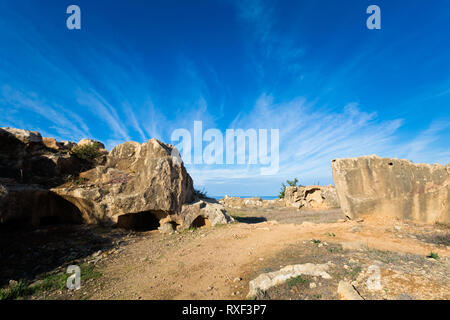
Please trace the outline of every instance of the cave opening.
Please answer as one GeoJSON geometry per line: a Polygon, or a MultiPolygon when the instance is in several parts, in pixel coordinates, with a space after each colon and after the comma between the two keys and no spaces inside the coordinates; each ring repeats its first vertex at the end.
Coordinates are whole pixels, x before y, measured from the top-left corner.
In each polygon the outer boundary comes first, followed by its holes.
{"type": "Polygon", "coordinates": [[[40,218],[39,222],[39,226],[49,226],[61,224],[61,219],[58,218],[60,217],[54,216],[45,216],[41,218],[40,218]]]}
{"type": "Polygon", "coordinates": [[[144,211],[142,212],[125,214],[118,217],[117,227],[120,228],[129,229],[137,231],[146,231],[157,230],[160,225],[158,215],[157,213],[150,211],[144,211]]]}
{"type": "Polygon", "coordinates": [[[191,227],[195,228],[206,227],[210,227],[211,225],[209,219],[202,216],[199,216],[192,222],[191,227]]]}

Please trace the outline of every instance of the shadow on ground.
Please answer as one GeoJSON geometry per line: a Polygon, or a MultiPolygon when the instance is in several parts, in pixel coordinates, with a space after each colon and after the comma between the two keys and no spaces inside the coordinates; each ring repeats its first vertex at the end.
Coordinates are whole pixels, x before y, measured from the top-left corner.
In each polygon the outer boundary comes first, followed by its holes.
{"type": "Polygon", "coordinates": [[[242,223],[250,224],[254,224],[261,223],[266,221],[268,220],[264,217],[245,217],[235,216],[234,219],[239,222],[242,223]]]}
{"type": "Polygon", "coordinates": [[[22,230],[12,229],[8,230],[3,228],[0,232],[0,287],[8,284],[9,280],[33,280],[39,275],[53,271],[60,266],[60,271],[64,271],[67,266],[71,264],[76,264],[85,258],[100,250],[107,250],[115,246],[128,232],[121,229],[113,229],[104,227],[84,225],[53,225],[33,229],[22,230]]]}

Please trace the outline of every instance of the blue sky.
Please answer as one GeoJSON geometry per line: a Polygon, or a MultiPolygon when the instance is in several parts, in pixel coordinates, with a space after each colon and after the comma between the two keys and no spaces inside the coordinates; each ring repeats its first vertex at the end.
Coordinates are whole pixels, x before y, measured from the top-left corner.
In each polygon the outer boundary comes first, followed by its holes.
{"type": "Polygon", "coordinates": [[[0,0],[0,125],[40,131],[43,136],[75,141],[88,137],[103,141],[109,149],[126,140],[142,142],[155,137],[169,144],[172,131],[178,128],[193,129],[193,121],[201,120],[205,129],[216,128],[224,132],[229,128],[280,129],[280,170],[274,176],[261,176],[257,165],[187,165],[197,187],[203,188],[211,195],[276,195],[282,181],[297,176],[302,184],[332,184],[330,162],[333,158],[375,154],[380,156],[406,158],[414,162],[450,163],[450,3],[446,0],[425,1],[375,0],[266,1],[262,0],[160,1],[94,1],[0,0]],[[73,3],[79,5],[82,13],[82,30],[66,29],[66,8],[73,3]],[[381,8],[382,30],[366,29],[366,7],[375,3],[381,8]]]}

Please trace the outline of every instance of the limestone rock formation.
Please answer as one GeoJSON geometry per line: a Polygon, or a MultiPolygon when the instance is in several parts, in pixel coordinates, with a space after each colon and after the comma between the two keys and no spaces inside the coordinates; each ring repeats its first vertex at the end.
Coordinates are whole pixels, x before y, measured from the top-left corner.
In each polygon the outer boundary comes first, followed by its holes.
{"type": "Polygon", "coordinates": [[[192,203],[196,200],[192,180],[182,163],[172,156],[173,145],[164,144],[154,138],[145,143],[127,142],[117,146],[107,155],[105,165],[101,165],[80,174],[81,184],[77,185],[67,184],[51,190],[79,208],[86,222],[91,223],[117,223],[117,227],[128,228],[138,228],[145,225],[149,227],[157,227],[165,233],[178,228],[187,228],[197,223],[201,226],[215,225],[219,223],[227,223],[232,221],[221,205],[203,201],[192,203]]]}
{"type": "Polygon", "coordinates": [[[127,142],[115,147],[110,153],[103,149],[104,145],[95,140],[83,139],[77,145],[69,142],[59,142],[52,138],[42,138],[39,133],[20,129],[0,128],[0,223],[4,224],[16,222],[34,226],[47,223],[67,222],[76,223],[99,223],[109,225],[117,223],[117,227],[138,228],[144,226],[165,231],[178,226],[189,227],[203,219],[213,225],[232,221],[220,204],[205,200],[190,204],[197,200],[194,193],[193,182],[182,163],[171,155],[174,147],[154,139],[142,144],[135,142],[127,142]],[[85,159],[73,151],[78,147],[97,143],[100,149],[96,159],[85,159]]]}
{"type": "Polygon", "coordinates": [[[81,184],[77,185],[69,184],[52,189],[52,191],[75,204],[82,212],[88,223],[101,222],[118,222],[118,217],[122,215],[135,214],[146,212],[153,215],[159,220],[171,214],[176,214],[181,212],[182,205],[194,200],[193,182],[183,165],[174,160],[171,154],[172,146],[163,143],[151,138],[148,142],[141,144],[134,142],[126,142],[115,147],[107,156],[105,165],[101,165],[80,174],[81,184]]]}
{"type": "Polygon", "coordinates": [[[12,128],[0,128],[0,224],[11,224],[23,226],[44,224],[54,222],[81,222],[81,217],[78,209],[68,202],[47,190],[64,182],[67,177],[75,176],[87,166],[85,162],[70,153],[71,143],[61,143],[52,138],[44,138],[37,132],[12,128]]]}
{"type": "Polygon", "coordinates": [[[85,138],[85,139],[80,140],[77,145],[79,146],[88,145],[97,144],[100,148],[101,149],[105,149],[105,145],[99,141],[91,139],[89,139],[85,138]]]}
{"type": "Polygon", "coordinates": [[[47,186],[54,186],[62,183],[65,176],[72,174],[76,174],[82,170],[85,165],[85,163],[70,153],[70,149],[50,139],[42,138],[38,132],[29,131],[20,129],[8,128],[0,128],[0,177],[9,178],[14,179],[17,183],[36,184],[47,186]]]}
{"type": "Polygon", "coordinates": [[[445,166],[438,164],[416,164],[406,160],[383,158],[373,155],[356,158],[338,159],[332,160],[332,167],[333,177],[342,209],[347,216],[352,219],[367,215],[373,215],[393,217],[429,223],[439,222],[445,224],[450,224],[450,165],[445,166]]]}
{"type": "Polygon", "coordinates": [[[278,207],[284,207],[284,201],[280,199],[266,200],[261,199],[260,197],[247,198],[233,197],[226,196],[218,202],[222,203],[226,207],[235,209],[250,208],[255,208],[278,207]]]}
{"type": "Polygon", "coordinates": [[[306,275],[318,277],[319,276],[325,279],[330,279],[332,278],[327,272],[329,268],[329,264],[317,264],[307,263],[305,264],[289,265],[277,271],[266,273],[261,274],[256,278],[249,282],[249,292],[246,298],[251,298],[256,296],[260,292],[266,291],[272,287],[283,283],[287,281],[288,279],[296,277],[300,275],[306,275]]]}
{"type": "Polygon", "coordinates": [[[199,199],[198,201],[192,204],[184,205],[182,209],[181,215],[181,229],[185,229],[191,227],[214,226],[218,224],[226,224],[234,221],[234,219],[228,215],[222,204],[213,199],[199,199]]]}
{"type": "Polygon", "coordinates": [[[350,283],[341,280],[338,285],[338,290],[337,292],[339,301],[340,300],[364,300],[350,283]]]}
{"type": "Polygon", "coordinates": [[[335,188],[331,186],[299,186],[295,187],[286,187],[285,192],[285,196],[284,201],[286,207],[304,208],[315,209],[331,209],[340,207],[335,188]]]}
{"type": "Polygon", "coordinates": [[[77,207],[46,189],[38,185],[28,184],[19,184],[14,182],[10,179],[0,179],[0,224],[18,227],[23,227],[62,223],[81,224],[83,220],[80,212],[77,207]]]}

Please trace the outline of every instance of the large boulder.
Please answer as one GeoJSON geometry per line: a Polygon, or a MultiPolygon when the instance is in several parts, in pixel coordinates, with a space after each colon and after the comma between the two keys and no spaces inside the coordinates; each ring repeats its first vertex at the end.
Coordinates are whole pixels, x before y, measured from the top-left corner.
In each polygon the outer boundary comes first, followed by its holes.
{"type": "Polygon", "coordinates": [[[84,139],[77,144],[69,142],[59,142],[52,138],[42,138],[38,132],[9,128],[0,128],[0,224],[29,225],[34,226],[49,223],[68,222],[102,224],[110,225],[115,224],[119,227],[135,229],[160,226],[163,231],[168,229],[167,225],[184,227],[194,225],[202,219],[207,219],[212,225],[231,221],[222,205],[215,203],[207,203],[198,208],[196,203],[189,205],[197,199],[194,192],[192,180],[181,161],[177,158],[172,156],[174,147],[154,139],[142,144],[135,142],[127,142],[117,146],[109,153],[104,149],[104,145],[96,140],[84,139]],[[97,151],[84,146],[94,145],[98,147],[97,151]]]}
{"type": "Polygon", "coordinates": [[[74,205],[58,196],[50,191],[38,185],[28,184],[19,184],[10,179],[0,179],[0,225],[4,225],[16,227],[33,227],[41,225],[60,223],[83,223],[83,218],[79,210],[74,205]]]}
{"type": "Polygon", "coordinates": [[[19,129],[9,128],[0,128],[0,178],[10,178],[19,183],[32,184],[38,184],[44,186],[55,186],[62,183],[67,175],[77,175],[84,167],[84,163],[79,159],[70,153],[70,149],[63,146],[63,144],[59,144],[51,139],[44,138],[37,132],[19,129]]]}
{"type": "Polygon", "coordinates": [[[366,215],[386,216],[418,221],[428,223],[450,223],[450,165],[445,166],[438,164],[416,164],[406,160],[383,158],[373,155],[356,158],[338,159],[332,160],[332,169],[334,182],[343,212],[351,219],[366,215]]]}
{"type": "Polygon", "coordinates": [[[74,204],[82,213],[88,223],[117,223],[117,227],[128,228],[155,228],[159,226],[161,231],[167,231],[171,228],[191,226],[193,221],[200,216],[211,221],[212,226],[217,223],[226,223],[228,216],[223,208],[214,208],[214,204],[208,204],[198,209],[196,204],[191,204],[196,200],[192,179],[181,162],[176,158],[172,156],[173,146],[160,142],[154,138],[145,143],[127,142],[117,146],[106,156],[106,165],[101,165],[80,174],[78,184],[70,183],[52,189],[52,191],[74,204]]]}
{"type": "Polygon", "coordinates": [[[285,202],[281,199],[264,200],[259,197],[246,198],[236,197],[231,197],[227,195],[218,202],[222,204],[226,207],[234,209],[251,208],[262,208],[283,207],[285,202]]]}
{"type": "Polygon", "coordinates": [[[193,227],[214,226],[220,224],[226,224],[234,221],[234,219],[228,215],[222,204],[213,199],[200,199],[194,203],[185,205],[184,204],[180,217],[181,217],[180,230],[193,227]]]}
{"type": "Polygon", "coordinates": [[[286,207],[304,208],[311,209],[319,209],[323,210],[328,209],[338,208],[340,207],[335,188],[331,186],[290,186],[285,188],[285,193],[284,202],[286,207]]]}
{"type": "Polygon", "coordinates": [[[58,142],[52,138],[44,138],[37,132],[12,128],[0,128],[0,224],[5,225],[24,226],[35,226],[48,223],[69,222],[82,222],[81,214],[73,205],[50,191],[49,188],[62,184],[68,178],[75,176],[86,167],[86,163],[70,153],[72,143],[68,142],[58,142]]]}
{"type": "Polygon", "coordinates": [[[117,146],[107,155],[105,165],[101,165],[80,174],[78,183],[70,183],[51,189],[56,193],[76,205],[85,215],[90,217],[89,222],[118,222],[119,216],[144,212],[155,215],[159,219],[171,214],[180,213],[183,204],[194,200],[193,182],[182,163],[170,156],[173,146],[165,144],[155,139],[142,144],[135,142],[126,142],[117,146]]]}
{"type": "Polygon", "coordinates": [[[101,149],[105,149],[105,145],[99,141],[91,139],[85,138],[81,140],[80,140],[77,145],[79,146],[90,145],[96,145],[101,149]]]}

